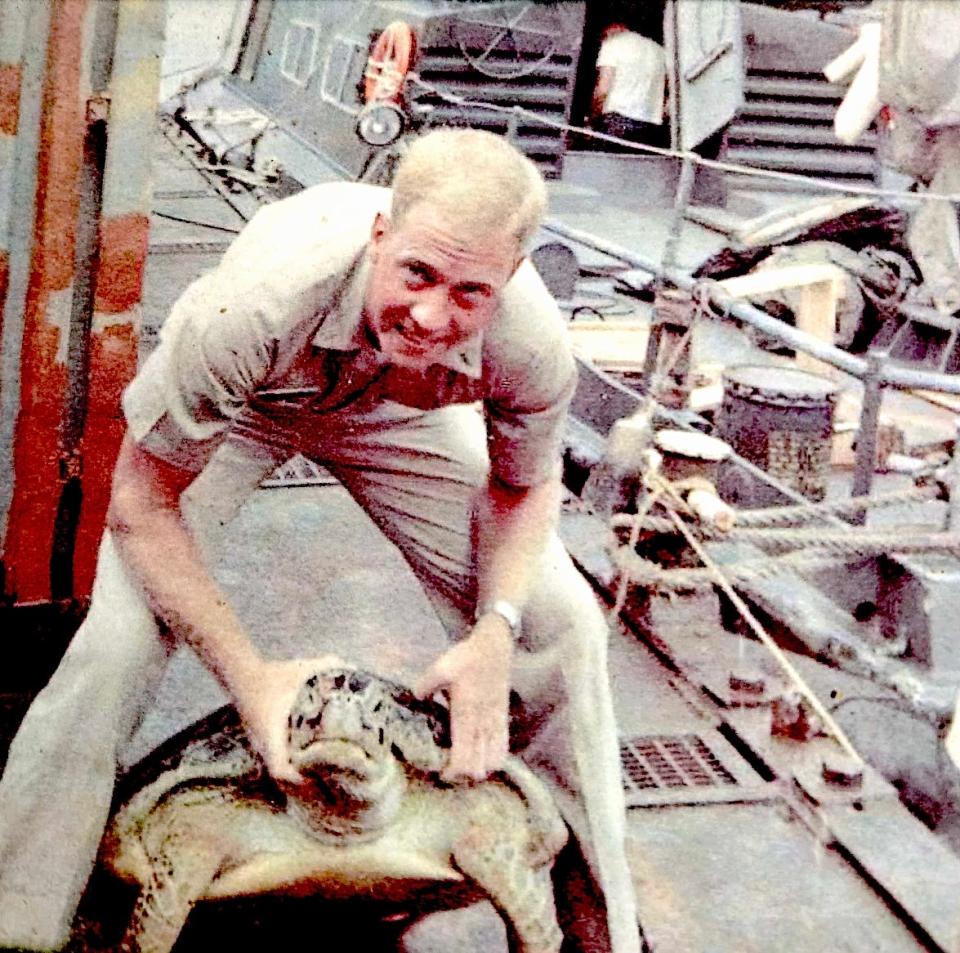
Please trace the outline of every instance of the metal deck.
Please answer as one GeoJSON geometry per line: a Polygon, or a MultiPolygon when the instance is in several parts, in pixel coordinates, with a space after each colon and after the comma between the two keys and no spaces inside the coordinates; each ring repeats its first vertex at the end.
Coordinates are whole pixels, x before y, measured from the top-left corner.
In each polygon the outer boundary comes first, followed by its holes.
{"type": "MultiPolygon", "coordinates": [[[[720,628],[709,609],[683,602],[662,609],[654,626],[614,624],[611,631],[611,676],[621,733],[629,808],[628,843],[641,919],[649,948],[664,953],[797,953],[954,950],[955,898],[960,890],[960,861],[902,807],[892,786],[870,771],[861,791],[827,790],[815,768],[834,747],[823,737],[802,745],[773,739],[755,711],[734,706],[722,691],[729,673],[758,649],[720,628]]],[[[404,561],[338,484],[294,461],[246,504],[216,553],[215,574],[262,651],[277,656],[335,651],[394,678],[411,679],[445,646],[442,629],[404,561]]],[[[155,209],[189,222],[156,217],[151,239],[144,317],[144,352],[148,351],[172,302],[191,279],[216,262],[231,235],[256,208],[256,201],[240,194],[229,202],[162,137],[158,137],[155,209]]],[[[214,681],[188,652],[180,652],[161,685],[157,705],[124,755],[127,763],[224,701],[214,681]]],[[[572,507],[563,515],[563,532],[573,555],[603,590],[605,574],[601,527],[572,507]]],[[[566,192],[573,216],[599,230],[615,224],[626,242],[635,223],[647,222],[647,241],[665,221],[638,204],[636,217],[590,207],[589,182],[566,192]]],[[[493,953],[501,939],[489,910],[471,935],[493,953]]]]}

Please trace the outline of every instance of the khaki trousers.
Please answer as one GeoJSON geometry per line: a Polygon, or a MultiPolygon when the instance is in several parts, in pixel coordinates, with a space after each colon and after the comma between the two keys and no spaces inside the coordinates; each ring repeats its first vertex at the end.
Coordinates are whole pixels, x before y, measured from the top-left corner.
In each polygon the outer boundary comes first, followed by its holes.
{"type": "MultiPolygon", "coordinates": [[[[102,542],[90,610],[54,676],[32,705],[12,745],[0,789],[0,945],[55,949],[66,941],[76,906],[93,864],[109,811],[118,752],[133,734],[150,700],[171,648],[164,641],[138,584],[129,576],[108,532],[102,542]]],[[[275,466],[297,450],[328,467],[409,561],[452,639],[461,636],[472,618],[475,588],[471,520],[477,492],[485,483],[488,468],[483,421],[475,407],[459,405],[427,413],[384,402],[368,412],[314,416],[247,413],[232,429],[185,496],[183,510],[201,546],[232,518],[242,502],[275,466]]],[[[515,657],[513,683],[523,702],[523,756],[551,788],[582,847],[605,898],[613,953],[639,953],[639,940],[632,887],[624,852],[624,810],[617,739],[606,666],[607,626],[599,605],[555,534],[551,535],[524,614],[522,636],[515,657]]]]}

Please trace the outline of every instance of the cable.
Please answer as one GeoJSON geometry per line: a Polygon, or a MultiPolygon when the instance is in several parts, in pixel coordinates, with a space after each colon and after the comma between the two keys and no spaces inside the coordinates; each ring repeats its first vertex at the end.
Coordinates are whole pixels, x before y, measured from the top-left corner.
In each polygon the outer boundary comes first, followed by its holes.
{"type": "Polygon", "coordinates": [[[198,226],[230,234],[236,235],[240,234],[240,229],[232,228],[174,215],[154,209],[151,213],[158,217],[176,222],[198,226]]]}
{"type": "MultiPolygon", "coordinates": [[[[665,502],[665,508],[669,517],[693,549],[756,636],[774,657],[792,683],[820,717],[825,727],[832,735],[835,741],[858,763],[863,764],[864,760],[835,719],[773,639],[760,623],[744,601],[735,590],[723,572],[702,546],[688,530],[674,509],[665,502]]],[[[666,490],[666,495],[672,495],[669,481],[655,476],[650,483],[650,490],[666,490]]]]}
{"type": "Polygon", "coordinates": [[[467,106],[522,117],[560,131],[615,144],[638,152],[690,161],[700,166],[743,175],[815,186],[818,191],[830,191],[877,198],[897,198],[913,201],[944,201],[960,204],[960,193],[917,192],[853,185],[803,175],[708,159],[692,151],[683,151],[637,143],[607,134],[550,119],[516,105],[508,107],[470,99],[445,91],[421,78],[418,73],[410,72],[407,78],[427,92],[455,105],[467,106]]]}
{"type": "Polygon", "coordinates": [[[861,702],[870,704],[874,703],[888,705],[917,718],[924,718],[923,714],[916,709],[907,699],[883,696],[872,696],[859,695],[844,697],[829,707],[829,711],[832,713],[849,704],[861,702]]]}

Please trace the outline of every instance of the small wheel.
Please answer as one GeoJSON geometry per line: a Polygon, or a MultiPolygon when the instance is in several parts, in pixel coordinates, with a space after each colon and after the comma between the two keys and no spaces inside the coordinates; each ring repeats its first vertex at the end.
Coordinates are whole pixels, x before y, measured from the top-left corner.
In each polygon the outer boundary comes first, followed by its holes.
{"type": "Polygon", "coordinates": [[[359,138],[371,146],[382,147],[392,144],[402,135],[406,125],[405,117],[401,109],[392,102],[378,101],[364,106],[357,117],[356,132],[359,138]]]}

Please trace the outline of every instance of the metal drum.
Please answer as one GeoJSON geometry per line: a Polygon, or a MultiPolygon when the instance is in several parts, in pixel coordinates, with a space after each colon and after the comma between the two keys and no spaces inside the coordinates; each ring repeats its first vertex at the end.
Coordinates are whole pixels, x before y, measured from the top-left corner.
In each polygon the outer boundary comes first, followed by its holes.
{"type": "MultiPolygon", "coordinates": [[[[738,366],[724,372],[724,394],[719,421],[719,435],[728,442],[736,453],[811,500],[818,501],[825,497],[830,461],[834,404],[840,388],[827,378],[790,367],[768,366],[738,366]]],[[[746,508],[780,504],[788,501],[781,493],[729,462],[723,466],[718,488],[722,497],[732,504],[746,508]]]]}

